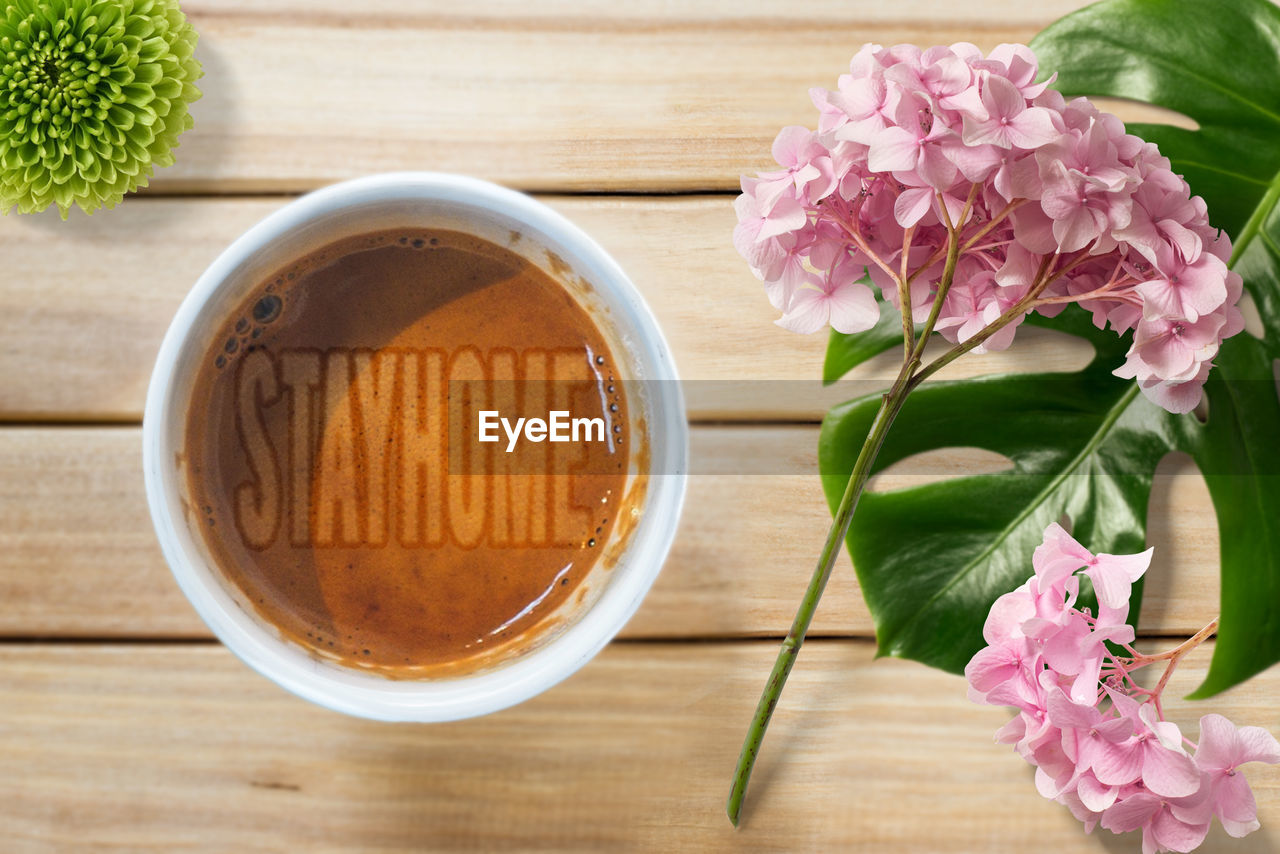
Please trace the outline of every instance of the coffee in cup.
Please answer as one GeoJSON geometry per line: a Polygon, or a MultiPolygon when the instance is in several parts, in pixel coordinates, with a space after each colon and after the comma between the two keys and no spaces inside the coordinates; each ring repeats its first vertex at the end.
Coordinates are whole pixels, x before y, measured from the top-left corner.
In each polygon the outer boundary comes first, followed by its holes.
{"type": "Polygon", "coordinates": [[[581,589],[622,518],[643,499],[646,477],[631,469],[631,449],[646,442],[629,421],[624,378],[605,332],[566,282],[509,249],[460,231],[399,228],[356,235],[321,246],[266,276],[225,319],[196,374],[185,440],[187,489],[200,514],[203,539],[219,568],[263,619],[319,657],[401,678],[453,674],[491,662],[512,643],[555,626],[550,616],[581,589]],[[540,417],[564,422],[565,441],[512,434],[510,424],[540,417]]]}
{"type": "Polygon", "coordinates": [[[209,266],[180,308],[161,346],[148,392],[142,439],[147,494],[160,545],[179,585],[214,633],[246,662],[292,692],[342,712],[385,720],[446,721],[494,711],[537,694],[582,666],[612,638],[640,604],[670,548],[683,498],[688,427],[670,353],[648,308],[616,263],[568,220],[524,195],[467,177],[399,172],[347,182],[297,199],[249,230],[209,266]]]}

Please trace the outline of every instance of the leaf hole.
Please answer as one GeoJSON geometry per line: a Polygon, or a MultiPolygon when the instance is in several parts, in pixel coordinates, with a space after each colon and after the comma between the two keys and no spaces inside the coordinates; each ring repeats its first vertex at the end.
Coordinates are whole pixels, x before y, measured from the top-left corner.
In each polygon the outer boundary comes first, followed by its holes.
{"type": "Polygon", "coordinates": [[[1221,540],[1217,514],[1205,480],[1194,460],[1184,452],[1171,452],[1160,461],[1154,473],[1146,520],[1146,544],[1155,548],[1153,564],[1144,577],[1139,626],[1145,634],[1179,634],[1186,636],[1197,627],[1205,624],[1217,613],[1220,600],[1220,558],[1221,540]]]}
{"type": "Polygon", "coordinates": [[[1127,124],[1134,123],[1148,123],[1163,124],[1194,131],[1200,129],[1199,123],[1191,117],[1183,113],[1163,107],[1122,98],[1110,97],[1096,97],[1091,100],[1101,109],[1116,115],[1127,124]]]}
{"type": "Polygon", "coordinates": [[[1069,534],[1071,534],[1073,530],[1073,519],[1069,513],[1064,512],[1057,521],[1060,527],[1061,527],[1069,534]]]}
{"type": "Polygon", "coordinates": [[[986,449],[971,446],[932,449],[903,458],[876,475],[869,481],[869,488],[875,491],[889,491],[970,476],[995,474],[1014,471],[1014,463],[1009,457],[986,449]]]}
{"type": "Polygon", "coordinates": [[[1261,341],[1265,335],[1265,328],[1258,308],[1250,293],[1246,290],[1242,295],[1237,306],[1244,318],[1244,331],[1261,341]]]}

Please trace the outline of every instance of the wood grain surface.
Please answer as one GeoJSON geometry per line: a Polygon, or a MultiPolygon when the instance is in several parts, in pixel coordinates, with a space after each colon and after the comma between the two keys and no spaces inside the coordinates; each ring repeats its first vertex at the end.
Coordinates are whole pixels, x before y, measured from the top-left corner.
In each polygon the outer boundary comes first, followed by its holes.
{"type": "Polygon", "coordinates": [[[538,190],[684,191],[735,187],[739,172],[761,166],[779,126],[814,122],[808,89],[832,85],[863,42],[939,44],[970,41],[987,50],[1001,42],[1026,41],[1054,18],[1085,5],[1084,0],[980,3],[965,11],[947,0],[885,4],[864,0],[791,6],[768,1],[616,4],[563,0],[534,4],[495,0],[462,4],[277,0],[184,3],[201,38],[196,56],[205,64],[204,97],[193,110],[197,128],[184,136],[177,164],[155,177],[155,188],[167,192],[295,191],[368,172],[407,169],[459,171],[538,190]]]}
{"type": "MultiPolygon", "coordinates": [[[[15,637],[208,637],[208,632],[178,591],[156,544],[142,489],[140,431],[133,427],[74,427],[0,428],[0,603],[0,635],[15,637]]],[[[700,426],[692,430],[690,489],[675,545],[659,580],[624,634],[645,638],[781,636],[789,626],[830,521],[816,473],[816,427],[700,426]]],[[[1205,485],[1188,459],[1171,457],[1159,470],[1148,516],[1156,559],[1148,578],[1141,627],[1149,634],[1190,635],[1217,615],[1217,528],[1205,485]]],[[[871,636],[873,629],[846,554],[842,554],[814,626],[817,634],[871,636]]],[[[874,489],[900,488],[944,477],[1003,469],[1002,458],[972,450],[905,460],[871,482],[874,489]]]]}
{"type": "MultiPolygon", "coordinates": [[[[1015,854],[1137,852],[1139,839],[1085,834],[1066,809],[1037,795],[1029,766],[992,736],[1010,715],[1003,709],[970,704],[962,679],[905,662],[873,661],[866,641],[817,641],[805,647],[760,759],[743,824],[736,832],[723,815],[723,803],[741,735],[774,650],[773,643],[617,643],[568,681],[519,707],[476,720],[442,725],[389,725],[351,719],[288,696],[216,646],[0,646],[0,803],[6,853],[93,849],[136,852],[389,852],[523,849],[601,851],[821,851],[1015,854]]],[[[1171,701],[1167,712],[1193,739],[1209,706],[1240,723],[1276,727],[1280,673],[1272,671],[1208,704],[1171,701]]],[[[1280,811],[1280,766],[1246,766],[1264,829],[1241,842],[1215,828],[1205,853],[1258,854],[1274,851],[1280,811]]],[[[1189,657],[1174,677],[1170,694],[1185,693],[1202,677],[1207,651],[1189,657]]]]}
{"type": "MultiPolygon", "coordinates": [[[[117,209],[96,215],[0,217],[0,854],[179,852],[654,851],[849,851],[864,854],[1136,853],[1139,839],[1085,834],[1064,809],[1037,796],[1029,767],[991,737],[1008,712],[968,703],[962,680],[906,661],[874,660],[873,625],[843,553],[762,754],[741,829],[730,828],[722,804],[745,726],[830,520],[815,473],[816,423],[831,404],[878,389],[897,370],[891,353],[826,390],[818,383],[826,338],[786,333],[730,242],[738,176],[770,166],[770,143],[781,126],[816,122],[808,88],[832,85],[862,43],[1020,42],[1087,0],[896,0],[617,2],[613,0],[184,0],[198,34],[204,93],[172,166],[117,209]],[[689,492],[675,544],[660,579],[620,639],[565,683],[521,706],[478,720],[435,726],[377,724],[332,713],[290,696],[215,644],[172,580],[153,535],[142,487],[139,420],[151,367],[172,314],[202,271],[237,235],[299,193],[336,180],[395,169],[460,171],[538,193],[615,255],[655,312],[676,356],[693,422],[689,492]]],[[[1204,482],[1186,457],[1162,462],[1148,512],[1149,542],[1157,547],[1139,627],[1149,646],[1169,646],[1216,615],[1219,536],[1204,482]]],[[[947,375],[1076,370],[1091,356],[1080,342],[1028,328],[1009,352],[961,359],[947,375]]],[[[1212,711],[1280,732],[1278,667],[1216,699],[1196,704],[1170,699],[1169,714],[1194,738],[1198,716],[1212,711]]],[[[954,449],[902,462],[872,482],[883,490],[1002,468],[1003,458],[973,449],[954,449]]],[[[1242,841],[1211,833],[1207,854],[1260,854],[1280,850],[1280,767],[1249,768],[1264,830],[1242,841]]],[[[1166,698],[1187,694],[1204,677],[1208,647],[1182,665],[1166,698]]],[[[1138,105],[1108,102],[1125,119],[1188,120],[1138,105]]]]}

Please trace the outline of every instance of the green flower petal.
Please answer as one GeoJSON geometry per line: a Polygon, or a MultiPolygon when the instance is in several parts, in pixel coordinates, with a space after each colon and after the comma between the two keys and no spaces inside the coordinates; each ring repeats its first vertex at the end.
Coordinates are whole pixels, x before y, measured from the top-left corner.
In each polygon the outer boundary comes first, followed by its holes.
{"type": "Polygon", "coordinates": [[[88,212],[115,205],[125,194],[145,185],[156,167],[171,164],[179,135],[194,124],[187,107],[201,95],[193,84],[203,73],[193,54],[197,36],[174,0],[9,0],[0,19],[0,211],[32,212],[56,204],[65,216],[73,204],[88,212]]]}
{"type": "Polygon", "coordinates": [[[136,117],[134,112],[121,106],[112,106],[108,113],[108,119],[113,126],[118,130],[127,133],[133,128],[136,117]]]}

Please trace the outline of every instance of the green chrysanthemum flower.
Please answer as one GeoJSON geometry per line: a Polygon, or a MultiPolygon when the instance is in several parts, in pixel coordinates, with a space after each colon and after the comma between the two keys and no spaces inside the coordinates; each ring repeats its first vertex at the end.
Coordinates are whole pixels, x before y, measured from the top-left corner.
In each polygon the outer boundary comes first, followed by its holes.
{"type": "Polygon", "coordinates": [[[89,212],[118,203],[124,194],[146,184],[155,166],[170,166],[179,135],[193,124],[187,106],[201,95],[193,84],[203,73],[193,54],[197,36],[174,0],[9,0],[4,18],[0,19],[0,211],[34,212],[56,203],[65,219],[72,203],[89,212]]]}

